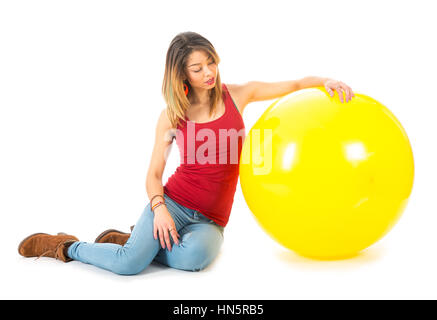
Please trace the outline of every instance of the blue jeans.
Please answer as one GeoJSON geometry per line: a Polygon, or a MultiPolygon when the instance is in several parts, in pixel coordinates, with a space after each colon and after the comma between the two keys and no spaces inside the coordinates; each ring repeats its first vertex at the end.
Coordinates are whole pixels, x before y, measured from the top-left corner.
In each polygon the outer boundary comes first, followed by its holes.
{"type": "Polygon", "coordinates": [[[181,237],[179,247],[171,238],[172,250],[162,249],[159,238],[155,240],[153,234],[154,214],[151,210],[150,203],[147,205],[124,246],[111,243],[99,243],[75,242],[68,249],[68,256],[73,259],[105,269],[121,275],[131,275],[139,273],[147,267],[153,260],[170,267],[183,270],[196,271],[202,270],[212,262],[219,252],[223,239],[224,228],[204,216],[198,211],[182,206],[164,194],[166,205],[175,223],[177,230],[181,237]]]}

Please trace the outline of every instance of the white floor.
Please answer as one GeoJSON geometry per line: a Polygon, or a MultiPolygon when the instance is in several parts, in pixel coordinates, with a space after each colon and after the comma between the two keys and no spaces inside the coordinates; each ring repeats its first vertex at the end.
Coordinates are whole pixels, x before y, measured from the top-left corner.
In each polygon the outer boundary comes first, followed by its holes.
{"type": "MultiPolygon", "coordinates": [[[[49,299],[318,299],[437,299],[435,271],[437,262],[434,246],[437,240],[432,226],[414,222],[416,213],[425,209],[413,200],[399,223],[387,236],[355,258],[339,261],[314,261],[300,257],[276,244],[262,231],[248,210],[241,209],[234,211],[232,220],[226,229],[224,245],[218,258],[210,267],[200,272],[184,272],[154,264],[137,276],[121,276],[78,262],[64,263],[48,258],[22,258],[17,254],[15,245],[19,243],[19,230],[11,228],[4,229],[2,238],[7,239],[9,244],[3,253],[0,277],[2,287],[0,298],[49,299]]],[[[88,241],[92,241],[100,230],[96,230],[96,235],[91,234],[88,241]]]]}

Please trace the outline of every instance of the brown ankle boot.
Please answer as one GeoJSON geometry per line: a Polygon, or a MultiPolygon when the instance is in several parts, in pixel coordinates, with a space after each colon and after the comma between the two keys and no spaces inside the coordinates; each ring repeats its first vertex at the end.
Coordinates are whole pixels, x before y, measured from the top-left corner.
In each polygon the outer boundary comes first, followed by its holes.
{"type": "Polygon", "coordinates": [[[118,244],[122,246],[126,243],[129,238],[131,234],[130,233],[126,233],[113,229],[108,229],[100,234],[95,240],[95,243],[111,243],[118,244]]]}
{"type": "MultiPolygon", "coordinates": [[[[111,243],[118,244],[122,246],[126,243],[129,238],[131,234],[130,233],[126,233],[113,229],[108,229],[100,234],[95,240],[95,243],[111,243]]],[[[135,225],[134,225],[130,227],[131,231],[134,229],[135,225]]]]}
{"type": "Polygon", "coordinates": [[[56,235],[51,235],[43,233],[37,233],[29,236],[24,239],[19,245],[18,250],[19,254],[25,257],[37,257],[39,258],[43,256],[47,257],[51,257],[66,262],[72,261],[72,259],[67,256],[67,251],[69,246],[73,243],[80,240],[74,236],[63,233],[59,233],[56,235]]]}

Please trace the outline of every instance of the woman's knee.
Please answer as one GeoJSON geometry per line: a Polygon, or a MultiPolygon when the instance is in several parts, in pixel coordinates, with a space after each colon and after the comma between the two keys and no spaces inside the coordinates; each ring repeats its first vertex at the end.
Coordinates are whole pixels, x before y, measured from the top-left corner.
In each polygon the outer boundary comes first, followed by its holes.
{"type": "Polygon", "coordinates": [[[114,273],[121,275],[135,275],[139,273],[145,269],[150,263],[143,258],[145,257],[141,257],[129,251],[122,247],[119,250],[117,259],[114,260],[111,269],[114,273]]]}
{"type": "MultiPolygon", "coordinates": [[[[189,271],[200,271],[204,269],[210,265],[215,259],[218,255],[221,245],[222,241],[218,240],[214,243],[202,243],[190,244],[190,247],[185,248],[183,261],[181,261],[181,269],[189,271]]],[[[183,242],[181,245],[183,246],[183,242]]]]}
{"type": "Polygon", "coordinates": [[[186,269],[187,271],[198,272],[203,270],[206,268],[215,260],[216,256],[216,255],[212,256],[209,256],[203,257],[203,259],[199,261],[194,261],[188,262],[188,265],[186,269]]]}
{"type": "Polygon", "coordinates": [[[171,266],[181,270],[197,272],[202,270],[209,266],[214,259],[216,257],[197,256],[199,257],[187,257],[187,259],[177,265],[171,266]]]}

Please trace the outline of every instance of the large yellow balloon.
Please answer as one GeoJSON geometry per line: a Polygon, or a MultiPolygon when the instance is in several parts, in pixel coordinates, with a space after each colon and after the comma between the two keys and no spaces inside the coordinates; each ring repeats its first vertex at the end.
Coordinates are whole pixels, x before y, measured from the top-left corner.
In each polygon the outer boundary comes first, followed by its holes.
{"type": "Polygon", "coordinates": [[[394,226],[405,208],[412,190],[414,174],[413,154],[407,135],[400,123],[390,111],[376,100],[357,92],[351,102],[341,103],[338,96],[330,97],[324,88],[309,88],[292,93],[279,99],[268,108],[251,129],[244,142],[240,160],[240,182],[245,200],[261,227],[277,242],[301,255],[318,259],[336,259],[354,255],[376,242],[394,226]]]}

